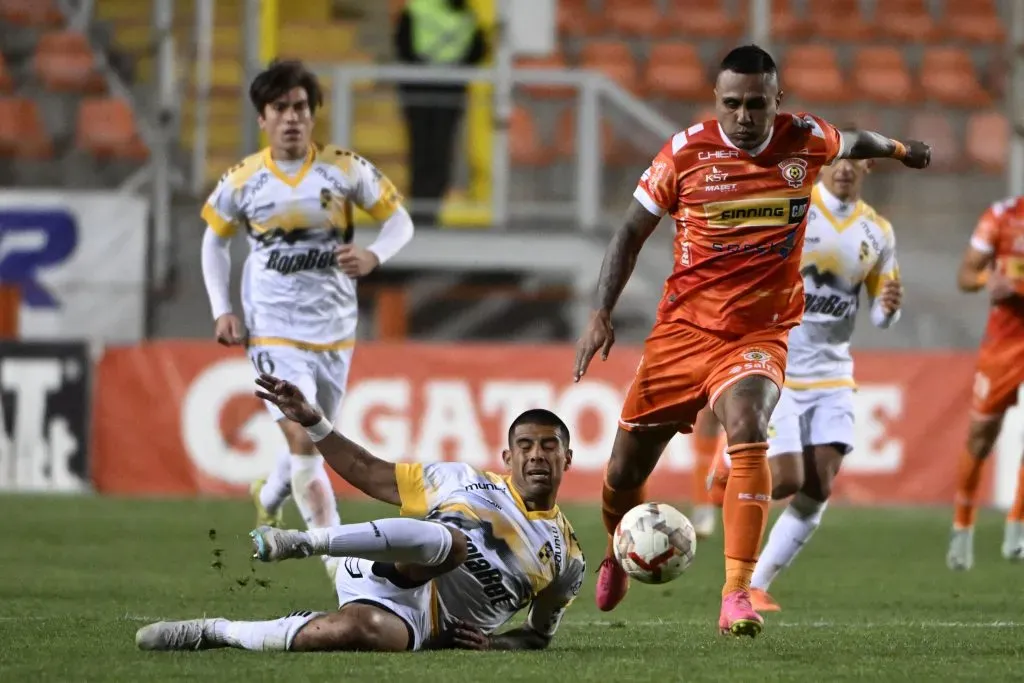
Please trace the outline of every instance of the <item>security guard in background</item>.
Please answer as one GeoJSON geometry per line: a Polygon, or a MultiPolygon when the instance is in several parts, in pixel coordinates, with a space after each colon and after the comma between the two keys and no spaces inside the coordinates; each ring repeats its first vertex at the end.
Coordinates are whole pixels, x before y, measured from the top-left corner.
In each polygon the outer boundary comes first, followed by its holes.
{"type": "MultiPolygon", "coordinates": [[[[413,221],[418,226],[436,226],[441,202],[449,187],[452,175],[457,131],[466,107],[467,87],[463,84],[401,83],[399,87],[403,110],[409,136],[411,181],[409,196],[413,221]],[[421,203],[427,203],[425,209],[416,206],[421,203]]],[[[400,16],[394,39],[399,61],[404,63],[437,66],[470,66],[482,62],[485,52],[484,34],[477,19],[464,0],[409,0],[400,16]]]]}

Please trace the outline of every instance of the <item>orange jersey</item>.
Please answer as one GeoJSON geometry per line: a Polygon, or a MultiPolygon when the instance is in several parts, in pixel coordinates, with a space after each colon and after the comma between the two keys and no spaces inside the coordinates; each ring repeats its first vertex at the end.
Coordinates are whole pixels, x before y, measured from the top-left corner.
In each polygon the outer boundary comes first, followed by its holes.
{"type": "Polygon", "coordinates": [[[842,142],[838,129],[810,114],[778,114],[768,139],[756,150],[740,150],[728,140],[715,120],[698,123],[670,138],[642,177],[633,196],[654,215],[670,214],[675,219],[674,270],[667,280],[658,311],[658,321],[683,320],[698,328],[741,336],[771,328],[787,329],[799,324],[804,305],[803,288],[799,267],[812,186],[822,167],[831,163],[841,152],[842,142]]]}
{"type": "Polygon", "coordinates": [[[992,255],[995,268],[1015,281],[1018,296],[992,306],[982,343],[982,351],[988,353],[1001,353],[1006,351],[1015,357],[1018,364],[1024,353],[1024,197],[1016,197],[992,204],[982,216],[971,238],[971,246],[978,251],[992,255]]]}

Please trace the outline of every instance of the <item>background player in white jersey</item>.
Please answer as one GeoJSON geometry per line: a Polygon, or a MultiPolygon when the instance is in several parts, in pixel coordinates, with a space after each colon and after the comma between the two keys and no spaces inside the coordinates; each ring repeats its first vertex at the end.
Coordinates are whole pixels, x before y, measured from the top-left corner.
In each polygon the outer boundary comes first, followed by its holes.
{"type": "Polygon", "coordinates": [[[340,609],[332,613],[297,612],[277,620],[249,622],[213,618],[151,624],[137,631],[137,646],[149,650],[190,650],[225,647],[253,650],[357,650],[394,651],[457,647],[472,649],[540,649],[546,647],[583,582],[586,563],[572,528],[555,503],[560,483],[572,460],[567,427],[553,412],[536,409],[521,414],[510,426],[503,458],[509,474],[485,473],[460,463],[394,464],[377,458],[333,430],[332,426],[291,384],[263,374],[258,380],[261,395],[304,429],[333,469],[351,484],[378,500],[401,506],[403,514],[422,517],[426,520],[400,518],[297,532],[263,527],[252,532],[256,558],[271,561],[327,553],[344,559],[335,579],[340,609]],[[517,612],[529,607],[524,625],[495,636],[494,632],[517,612]]]}
{"type": "MultiPolygon", "coordinates": [[[[898,320],[902,294],[893,228],[860,198],[863,182],[870,169],[871,161],[842,159],[823,169],[820,181],[813,190],[801,266],[805,291],[805,309],[801,324],[790,331],[785,384],[769,425],[769,459],[772,475],[772,498],[778,500],[793,497],[773,526],[751,579],[751,601],[757,611],[776,611],[780,608],[767,592],[773,580],[790,564],[818,527],[844,456],[852,450],[854,438],[853,361],[849,350],[862,285],[871,301],[870,318],[877,327],[886,328],[898,320]]],[[[721,487],[724,472],[713,473],[714,484],[721,487]]]]}
{"type": "MultiPolygon", "coordinates": [[[[299,62],[275,62],[253,80],[249,92],[261,128],[267,135],[271,146],[243,160],[224,175],[201,211],[207,225],[202,248],[202,270],[215,321],[215,336],[222,345],[245,345],[257,371],[271,372],[298,385],[330,418],[336,417],[346,386],[356,335],[357,309],[355,282],[395,255],[413,236],[413,224],[391,182],[355,153],[330,146],[319,148],[311,142],[314,116],[323,99],[316,77],[299,62]],[[243,322],[233,313],[230,298],[230,240],[244,229],[251,249],[242,276],[243,322]],[[382,223],[378,238],[367,249],[354,245],[351,222],[345,218],[351,202],[382,223]]],[[[266,483],[257,482],[252,489],[259,524],[279,524],[282,505],[291,493],[308,527],[324,527],[340,523],[335,500],[323,462],[301,427],[284,420],[279,410],[269,403],[267,408],[281,426],[288,448],[279,455],[266,483]]],[[[325,557],[331,576],[337,563],[325,557]]]]}

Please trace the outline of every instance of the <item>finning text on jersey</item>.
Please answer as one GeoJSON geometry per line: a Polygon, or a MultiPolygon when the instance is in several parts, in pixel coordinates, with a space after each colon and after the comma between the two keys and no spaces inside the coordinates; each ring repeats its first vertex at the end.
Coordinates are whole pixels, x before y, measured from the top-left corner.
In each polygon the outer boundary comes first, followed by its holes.
{"type": "Polygon", "coordinates": [[[780,227],[799,223],[805,218],[810,202],[808,196],[798,198],[764,198],[716,202],[707,203],[704,208],[708,228],[780,227]]]}

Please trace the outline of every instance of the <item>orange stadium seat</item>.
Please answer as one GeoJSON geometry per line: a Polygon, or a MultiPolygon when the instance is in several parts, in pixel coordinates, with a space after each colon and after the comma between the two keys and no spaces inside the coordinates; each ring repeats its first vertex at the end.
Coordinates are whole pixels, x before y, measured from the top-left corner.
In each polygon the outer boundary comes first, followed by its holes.
{"type": "Polygon", "coordinates": [[[943,25],[947,33],[954,39],[975,43],[988,45],[1005,42],[1006,31],[994,0],[947,0],[943,25]]]}
{"type": "Polygon", "coordinates": [[[551,159],[552,154],[545,146],[531,112],[523,106],[515,106],[512,112],[509,132],[510,156],[513,164],[519,166],[541,166],[547,164],[551,159]]]}
{"type": "Polygon", "coordinates": [[[958,138],[948,115],[940,112],[917,112],[912,115],[907,128],[906,135],[908,139],[928,141],[932,149],[931,168],[940,171],[959,170],[963,157],[958,138]]]}
{"type": "Polygon", "coordinates": [[[584,68],[592,69],[600,72],[627,90],[635,92],[638,88],[638,71],[635,57],[626,43],[611,41],[591,41],[585,45],[581,53],[579,65],[584,68]]]}
{"type": "Polygon", "coordinates": [[[611,30],[627,36],[640,36],[646,38],[662,36],[668,33],[668,25],[657,0],[604,0],[604,15],[611,30]]]}
{"type": "Polygon", "coordinates": [[[47,89],[64,92],[99,92],[105,89],[105,82],[95,68],[94,57],[87,39],[83,34],[71,31],[56,31],[42,35],[37,45],[34,62],[35,73],[47,89]]]}
{"type": "Polygon", "coordinates": [[[934,41],[942,38],[942,31],[931,15],[926,0],[884,0],[876,4],[876,24],[881,35],[902,42],[921,42],[934,41]]]}
{"type": "MultiPolygon", "coordinates": [[[[526,69],[564,69],[568,67],[562,53],[558,52],[544,57],[520,57],[516,59],[516,67],[526,69]]],[[[576,93],[575,89],[571,86],[524,84],[519,87],[525,92],[534,97],[543,98],[554,98],[571,97],[576,93]]]]}
{"type": "Polygon", "coordinates": [[[975,164],[986,171],[999,173],[1004,170],[1007,162],[1010,134],[1009,125],[1005,117],[1000,112],[976,112],[968,119],[966,131],[966,145],[967,157],[975,164]]]}
{"type": "Polygon", "coordinates": [[[0,53],[0,93],[9,93],[13,88],[13,80],[9,71],[2,53],[0,53]]]}
{"type": "Polygon", "coordinates": [[[576,37],[598,35],[606,29],[606,23],[601,13],[593,11],[592,4],[586,0],[558,0],[556,20],[558,32],[562,35],[576,37]]]}
{"type": "Polygon", "coordinates": [[[657,44],[651,47],[643,78],[643,88],[651,96],[685,100],[701,99],[710,96],[712,90],[703,64],[695,47],[685,43],[674,42],[657,44]]]}
{"type": "Polygon", "coordinates": [[[920,74],[922,88],[927,98],[948,105],[981,108],[991,104],[991,97],[981,86],[970,54],[965,50],[954,47],[938,47],[926,50],[923,57],[920,74]]]}
{"type": "Polygon", "coordinates": [[[864,13],[860,0],[830,0],[830,2],[814,2],[808,3],[810,30],[816,38],[829,40],[859,42],[870,40],[876,30],[864,13]]]}
{"type": "Polygon", "coordinates": [[[134,160],[144,160],[148,153],[139,136],[133,113],[129,105],[119,98],[94,97],[83,100],[79,106],[75,142],[77,147],[99,158],[114,158],[134,160]]]}
{"type": "Polygon", "coordinates": [[[917,99],[917,94],[901,50],[895,47],[876,46],[859,48],[855,54],[852,82],[862,98],[874,102],[885,104],[902,104],[911,102],[917,99]]]}
{"type": "Polygon", "coordinates": [[[838,103],[845,102],[851,99],[850,89],[840,69],[837,55],[831,46],[815,44],[791,47],[785,54],[781,75],[786,91],[810,103],[834,102],[838,103]]]}
{"type": "Polygon", "coordinates": [[[25,159],[47,159],[53,156],[53,146],[45,127],[37,103],[28,98],[0,98],[0,155],[25,159]]]}
{"type": "Polygon", "coordinates": [[[742,17],[728,11],[721,0],[671,0],[669,7],[670,16],[666,23],[672,30],[676,30],[687,36],[706,38],[722,38],[735,39],[741,35],[745,22],[742,17]]]}
{"type": "Polygon", "coordinates": [[[64,17],[54,0],[0,0],[0,20],[9,24],[25,26],[60,26],[64,21],[64,17]]]}
{"type": "MultiPolygon", "coordinates": [[[[772,0],[772,20],[771,31],[774,38],[785,40],[802,40],[809,36],[809,25],[802,13],[794,10],[792,0],[772,0]]],[[[740,3],[740,7],[746,12],[746,3],[740,3]]]]}

